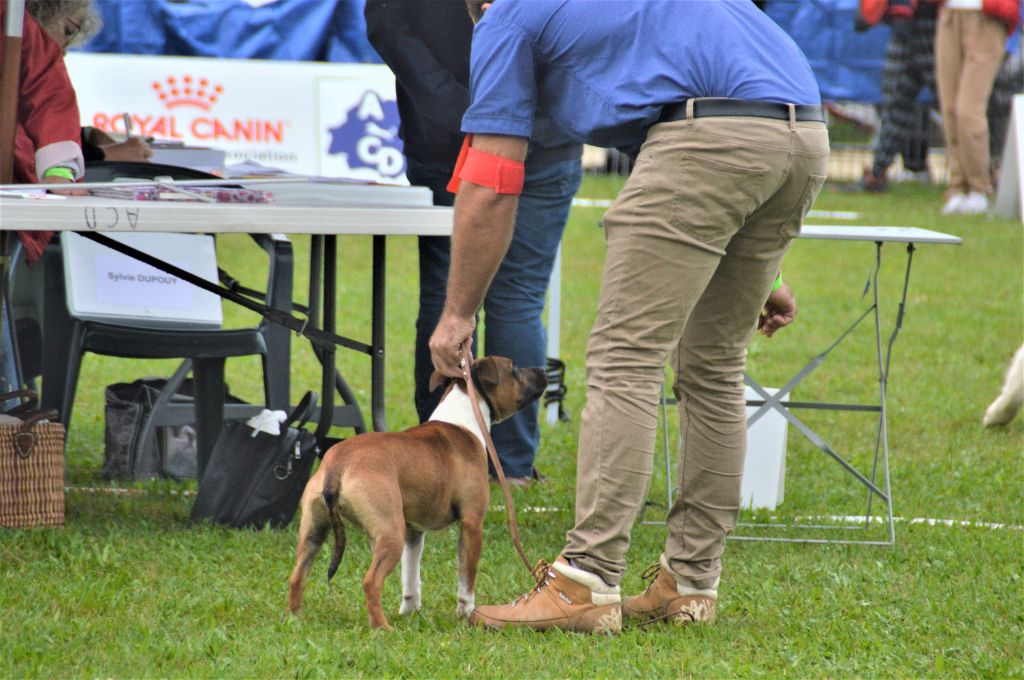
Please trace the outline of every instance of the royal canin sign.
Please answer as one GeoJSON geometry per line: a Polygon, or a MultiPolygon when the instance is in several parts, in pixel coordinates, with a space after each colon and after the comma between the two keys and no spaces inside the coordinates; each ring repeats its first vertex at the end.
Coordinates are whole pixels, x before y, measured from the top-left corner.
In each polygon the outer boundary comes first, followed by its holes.
{"type": "MultiPolygon", "coordinates": [[[[161,139],[184,140],[187,135],[194,139],[213,144],[220,142],[240,142],[278,144],[284,143],[287,121],[256,118],[222,118],[210,113],[225,94],[225,87],[206,78],[186,74],[179,77],[172,75],[152,83],[152,89],[165,112],[157,114],[129,113],[134,134],[161,139]]],[[[123,133],[125,127],[122,113],[96,112],[91,123],[100,130],[123,133]]]]}
{"type": "Polygon", "coordinates": [[[250,162],[295,173],[380,182],[405,183],[404,167],[393,73],[383,64],[349,64],[138,55],[71,53],[65,60],[75,87],[83,123],[111,133],[125,133],[125,111],[133,134],[181,143],[186,147],[207,147],[225,152],[226,165],[250,162]]]}

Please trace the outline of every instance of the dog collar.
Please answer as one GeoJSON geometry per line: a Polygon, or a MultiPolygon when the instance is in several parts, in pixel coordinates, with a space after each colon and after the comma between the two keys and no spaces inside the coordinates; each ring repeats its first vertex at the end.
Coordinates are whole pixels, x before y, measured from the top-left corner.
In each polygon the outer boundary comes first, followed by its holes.
{"type": "Polygon", "coordinates": [[[492,421],[496,413],[494,407],[482,386],[476,373],[471,366],[469,372],[470,378],[471,378],[476,389],[477,394],[482,398],[490,411],[492,421]]]}
{"type": "MultiPolygon", "coordinates": [[[[493,405],[483,388],[475,371],[471,367],[469,374],[477,393],[484,401],[492,415],[495,413],[493,405]]],[[[465,378],[460,378],[446,377],[443,386],[445,388],[455,381],[465,382],[465,378]]]]}

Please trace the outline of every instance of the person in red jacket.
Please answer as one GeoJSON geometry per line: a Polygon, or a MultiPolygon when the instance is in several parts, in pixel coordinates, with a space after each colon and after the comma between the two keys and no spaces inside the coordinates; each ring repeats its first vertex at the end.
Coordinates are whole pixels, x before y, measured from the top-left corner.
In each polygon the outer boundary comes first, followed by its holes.
{"type": "MultiPolygon", "coordinates": [[[[102,22],[91,0],[25,0],[25,10],[60,47],[65,54],[69,48],[87,43],[100,29],[102,22]]],[[[95,161],[126,161],[145,162],[153,155],[153,151],[142,137],[131,136],[120,143],[103,131],[93,127],[82,127],[81,143],[86,166],[95,161]]]]}
{"type": "MultiPolygon", "coordinates": [[[[84,173],[84,162],[80,145],[81,123],[76,97],[64,64],[62,48],[26,12],[23,29],[13,176],[16,183],[68,184],[80,179],[84,173]]],[[[19,232],[29,263],[34,261],[42,254],[51,232],[19,232]]],[[[7,0],[0,0],[0,26],[6,21],[7,0]]]]}

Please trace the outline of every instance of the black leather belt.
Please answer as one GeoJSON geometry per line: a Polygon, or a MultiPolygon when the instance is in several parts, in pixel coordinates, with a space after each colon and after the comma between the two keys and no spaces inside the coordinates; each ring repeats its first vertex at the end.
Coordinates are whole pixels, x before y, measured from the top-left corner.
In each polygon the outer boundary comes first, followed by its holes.
{"type": "MultiPolygon", "coordinates": [[[[790,120],[789,105],[784,103],[723,98],[693,99],[693,118],[732,116],[759,117],[780,120],[790,120]]],[[[811,121],[824,122],[824,114],[821,106],[797,104],[795,108],[795,120],[804,122],[811,121]]],[[[662,110],[659,122],[665,122],[686,119],[687,102],[683,102],[666,105],[662,110]]]]}

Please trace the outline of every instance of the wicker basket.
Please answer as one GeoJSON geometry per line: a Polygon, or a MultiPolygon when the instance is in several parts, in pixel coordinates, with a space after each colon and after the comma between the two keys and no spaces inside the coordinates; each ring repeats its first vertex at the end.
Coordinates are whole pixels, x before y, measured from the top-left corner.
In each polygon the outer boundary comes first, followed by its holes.
{"type": "Polygon", "coordinates": [[[0,425],[0,527],[14,528],[44,526],[64,526],[64,455],[65,427],[56,420],[56,411],[43,412],[37,411],[25,417],[24,424],[0,425]]]}

